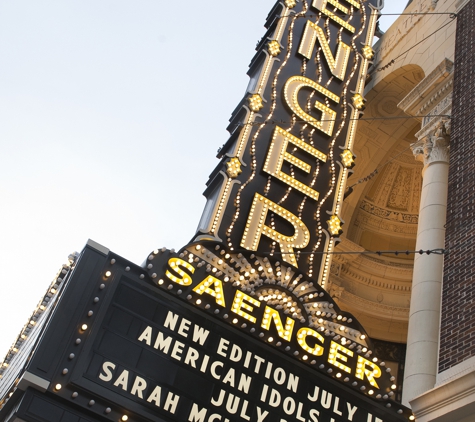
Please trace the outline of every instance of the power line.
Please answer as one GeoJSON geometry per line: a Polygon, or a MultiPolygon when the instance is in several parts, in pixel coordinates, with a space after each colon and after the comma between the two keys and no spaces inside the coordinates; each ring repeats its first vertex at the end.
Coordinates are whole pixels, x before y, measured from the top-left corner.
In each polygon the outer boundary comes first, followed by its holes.
{"type": "MultiPolygon", "coordinates": [[[[451,119],[451,115],[443,114],[430,114],[426,115],[401,116],[379,117],[373,117],[349,118],[345,120],[352,121],[365,121],[388,120],[397,120],[404,119],[404,120],[417,118],[436,117],[443,117],[451,119]]],[[[308,121],[296,119],[291,121],[279,120],[274,119],[270,119],[270,120],[236,124],[236,126],[258,126],[264,124],[281,124],[304,123],[309,123],[308,121]]],[[[339,119],[319,119],[318,122],[340,122],[346,119],[341,118],[339,119]]],[[[317,121],[317,119],[314,120],[317,121]]]]}
{"type": "Polygon", "coordinates": [[[450,16],[451,20],[445,24],[417,43],[412,46],[408,49],[393,59],[385,65],[376,69],[373,71],[368,73],[368,76],[370,76],[377,72],[383,71],[393,65],[397,60],[417,46],[419,45],[450,24],[453,23],[456,16],[456,14],[451,14],[450,16]]]}
{"type": "MultiPolygon", "coordinates": [[[[458,17],[455,12],[415,12],[413,13],[379,13],[378,16],[408,16],[429,15],[427,16],[434,15],[448,15],[452,18],[458,17]]],[[[311,13],[307,13],[305,14],[297,14],[279,15],[278,18],[290,17],[297,18],[319,17],[321,14],[311,13]]]]}
{"type": "Polygon", "coordinates": [[[380,16],[407,16],[428,15],[450,15],[451,19],[457,17],[457,14],[454,12],[416,12],[414,13],[380,13],[380,16]]]}
{"type": "MultiPolygon", "coordinates": [[[[373,251],[369,250],[361,251],[334,251],[330,252],[324,251],[313,251],[315,252],[298,251],[299,254],[308,255],[312,254],[317,255],[385,255],[389,255],[393,254],[397,256],[400,255],[435,255],[444,255],[449,253],[449,249],[437,248],[435,249],[421,250],[381,250],[373,251]]],[[[260,251],[259,254],[272,256],[276,255],[280,256],[285,255],[295,255],[297,252],[266,252],[260,251]]],[[[245,250],[237,250],[236,253],[243,252],[250,252],[245,250]]]]}

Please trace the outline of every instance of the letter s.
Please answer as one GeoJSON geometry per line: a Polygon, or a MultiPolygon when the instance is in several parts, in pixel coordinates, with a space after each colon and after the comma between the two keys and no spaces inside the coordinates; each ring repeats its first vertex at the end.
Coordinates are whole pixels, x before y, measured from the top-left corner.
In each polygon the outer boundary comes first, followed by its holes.
{"type": "Polygon", "coordinates": [[[319,411],[315,409],[311,409],[310,412],[310,417],[312,422],[318,422],[318,420],[317,416],[319,416],[319,411]]]}
{"type": "Polygon", "coordinates": [[[112,376],[113,376],[111,369],[114,370],[116,366],[114,363],[108,361],[103,363],[102,370],[103,370],[105,374],[100,373],[99,375],[99,379],[101,379],[103,381],[108,382],[112,380],[112,376]]]}

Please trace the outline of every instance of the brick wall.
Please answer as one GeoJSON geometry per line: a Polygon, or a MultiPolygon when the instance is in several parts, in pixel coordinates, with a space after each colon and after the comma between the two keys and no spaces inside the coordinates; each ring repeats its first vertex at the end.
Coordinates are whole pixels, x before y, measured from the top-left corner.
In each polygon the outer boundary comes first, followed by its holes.
{"type": "Polygon", "coordinates": [[[442,306],[441,337],[439,363],[439,373],[475,355],[475,183],[475,0],[471,0],[458,15],[455,54],[454,86],[453,107],[451,129],[450,157],[446,241],[446,246],[450,246],[450,252],[445,261],[442,306]]]}

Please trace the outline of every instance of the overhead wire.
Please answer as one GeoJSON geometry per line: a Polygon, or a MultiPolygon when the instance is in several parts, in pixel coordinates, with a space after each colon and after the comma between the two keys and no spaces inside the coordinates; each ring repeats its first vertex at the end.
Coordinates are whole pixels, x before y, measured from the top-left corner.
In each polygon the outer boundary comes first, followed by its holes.
{"type": "MultiPolygon", "coordinates": [[[[452,115],[444,114],[429,114],[425,115],[400,116],[380,117],[371,117],[349,118],[345,120],[349,121],[366,121],[389,120],[407,120],[416,118],[437,117],[444,117],[450,119],[452,115]]],[[[303,123],[308,123],[308,121],[297,119],[290,121],[274,119],[263,121],[257,121],[245,123],[240,123],[235,125],[236,127],[253,126],[257,126],[269,124],[280,124],[303,123]]],[[[319,122],[339,122],[344,120],[342,117],[338,119],[318,119],[319,122]]]]}
{"type": "MultiPolygon", "coordinates": [[[[371,251],[373,250],[355,251],[317,251],[313,252],[299,251],[299,254],[334,255],[379,255],[377,256],[385,255],[389,255],[393,254],[397,256],[400,255],[437,255],[444,255],[449,253],[449,249],[436,248],[425,250],[422,249],[418,250],[379,250],[371,251]]],[[[292,252],[267,252],[261,251],[260,254],[273,256],[276,255],[280,256],[285,255],[292,255],[296,253],[292,252]]],[[[250,252],[244,249],[242,250],[236,250],[237,253],[241,252],[250,252]]]]}
{"type": "Polygon", "coordinates": [[[368,76],[370,76],[377,72],[383,71],[393,65],[397,60],[422,43],[450,24],[454,22],[457,15],[453,12],[450,16],[451,20],[418,42],[400,54],[385,65],[374,70],[368,73],[368,76]]]}
{"type": "MultiPolygon", "coordinates": [[[[454,12],[413,12],[411,13],[379,13],[379,16],[407,16],[428,15],[449,15],[455,17],[458,15],[454,12]]],[[[298,18],[318,17],[321,16],[317,13],[309,13],[305,14],[301,14],[297,15],[291,14],[283,15],[279,15],[276,17],[281,18],[289,17],[298,18]]]]}

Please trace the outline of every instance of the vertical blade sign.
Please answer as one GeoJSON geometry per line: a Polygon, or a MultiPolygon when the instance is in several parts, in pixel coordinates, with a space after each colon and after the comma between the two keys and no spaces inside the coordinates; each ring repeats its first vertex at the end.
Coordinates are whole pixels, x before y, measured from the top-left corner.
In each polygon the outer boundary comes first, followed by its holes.
{"type": "Polygon", "coordinates": [[[347,178],[354,163],[353,147],[357,121],[364,107],[364,83],[373,52],[371,46],[379,10],[371,1],[363,0],[285,0],[276,4],[269,15],[266,25],[268,31],[258,45],[249,73],[251,79],[245,96],[231,118],[229,129],[231,137],[219,152],[220,164],[212,174],[205,194],[208,200],[196,240],[207,239],[222,242],[233,251],[243,249],[273,256],[298,269],[325,287],[330,262],[331,253],[341,232],[341,209],[347,178]]]}

